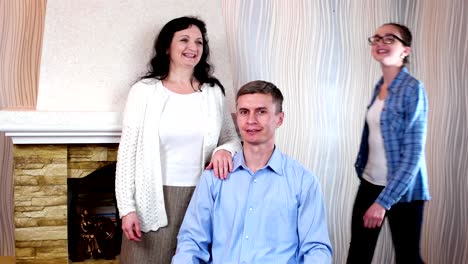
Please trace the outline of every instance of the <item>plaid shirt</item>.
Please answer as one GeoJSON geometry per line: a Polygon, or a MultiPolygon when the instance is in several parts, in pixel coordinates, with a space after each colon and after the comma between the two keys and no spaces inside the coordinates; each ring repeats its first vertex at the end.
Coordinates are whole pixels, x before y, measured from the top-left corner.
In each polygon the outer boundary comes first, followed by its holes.
{"type": "MultiPolygon", "coordinates": [[[[405,66],[388,87],[388,94],[381,115],[381,128],[388,168],[387,185],[380,194],[376,202],[388,210],[396,203],[430,199],[424,150],[427,130],[427,118],[428,104],[426,94],[422,83],[409,74],[405,66]]],[[[357,174],[360,179],[367,162],[369,148],[368,144],[369,128],[365,122],[360,148],[355,165],[357,174]]],[[[376,84],[369,108],[378,95],[383,82],[383,78],[376,84]]]]}

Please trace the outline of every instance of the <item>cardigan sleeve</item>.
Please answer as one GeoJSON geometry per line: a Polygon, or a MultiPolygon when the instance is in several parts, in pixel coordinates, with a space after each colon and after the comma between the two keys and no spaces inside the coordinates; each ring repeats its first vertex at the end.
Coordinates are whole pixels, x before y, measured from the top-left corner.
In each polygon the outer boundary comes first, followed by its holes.
{"type": "Polygon", "coordinates": [[[131,88],[128,96],[123,116],[122,132],[118,151],[116,171],[115,189],[119,214],[121,218],[129,213],[136,211],[135,198],[135,178],[136,166],[137,144],[141,121],[143,114],[143,97],[138,83],[131,88]]]}
{"type": "Polygon", "coordinates": [[[227,111],[224,97],[220,92],[221,100],[221,107],[220,111],[223,113],[222,118],[222,122],[221,129],[218,141],[218,147],[214,149],[213,154],[218,150],[222,149],[231,152],[233,157],[241,148],[240,140],[234,125],[231,114],[227,111]]]}

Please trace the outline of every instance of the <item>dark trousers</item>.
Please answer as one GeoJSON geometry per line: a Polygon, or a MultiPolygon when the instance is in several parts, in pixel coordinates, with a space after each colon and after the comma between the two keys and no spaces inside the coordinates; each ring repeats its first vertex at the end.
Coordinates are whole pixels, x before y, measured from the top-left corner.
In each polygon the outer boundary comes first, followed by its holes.
{"type": "MultiPolygon", "coordinates": [[[[401,264],[405,263],[412,264],[424,263],[420,255],[420,242],[424,205],[424,201],[414,201],[412,202],[403,202],[395,204],[391,209],[386,212],[392,236],[393,243],[395,248],[396,263],[401,264]]],[[[353,209],[352,219],[351,240],[347,262],[349,264],[360,264],[371,263],[380,231],[382,227],[374,228],[364,228],[363,216],[379,195],[384,187],[371,184],[365,180],[361,180],[353,209]]]]}

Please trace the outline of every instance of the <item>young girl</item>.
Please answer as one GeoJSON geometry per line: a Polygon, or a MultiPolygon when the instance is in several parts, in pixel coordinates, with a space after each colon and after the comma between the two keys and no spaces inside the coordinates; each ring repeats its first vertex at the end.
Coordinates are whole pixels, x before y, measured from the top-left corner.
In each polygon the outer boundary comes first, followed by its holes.
{"type": "Polygon", "coordinates": [[[378,237],[384,218],[388,218],[396,254],[396,263],[423,263],[420,254],[420,240],[423,215],[424,201],[431,199],[429,195],[424,151],[426,138],[428,105],[425,91],[421,82],[409,74],[405,66],[411,51],[412,34],[407,27],[399,24],[389,23],[379,27],[374,35],[368,39],[373,57],[380,64],[383,76],[376,85],[368,110],[360,147],[355,166],[358,177],[361,181],[353,209],[351,240],[347,263],[371,263],[378,237]]]}

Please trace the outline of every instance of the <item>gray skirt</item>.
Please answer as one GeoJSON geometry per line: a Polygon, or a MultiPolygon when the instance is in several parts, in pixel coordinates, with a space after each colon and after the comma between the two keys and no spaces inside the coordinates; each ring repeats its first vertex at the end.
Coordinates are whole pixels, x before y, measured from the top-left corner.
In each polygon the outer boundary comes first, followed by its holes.
{"type": "Polygon", "coordinates": [[[193,193],[195,187],[185,187],[163,186],[166,213],[168,218],[168,225],[160,228],[156,231],[151,231],[146,233],[142,233],[141,242],[130,241],[123,235],[122,239],[121,252],[119,262],[122,264],[170,264],[175,252],[177,244],[177,235],[187,208],[193,193]]]}

